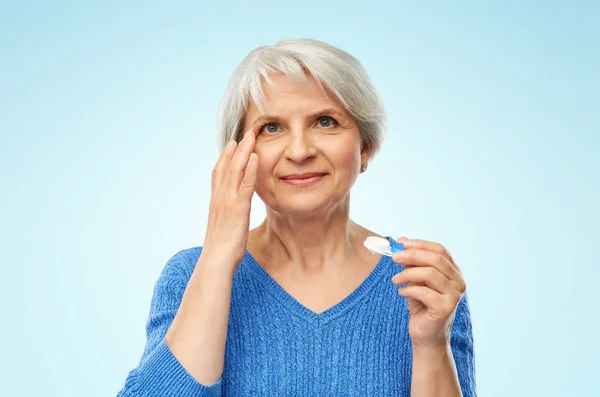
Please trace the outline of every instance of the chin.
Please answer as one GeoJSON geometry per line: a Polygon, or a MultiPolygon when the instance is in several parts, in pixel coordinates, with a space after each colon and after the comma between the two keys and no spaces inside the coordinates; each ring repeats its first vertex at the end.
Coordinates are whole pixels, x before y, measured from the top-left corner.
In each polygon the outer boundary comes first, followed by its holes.
{"type": "Polygon", "coordinates": [[[292,216],[303,217],[312,217],[327,213],[334,207],[341,203],[341,199],[336,199],[332,197],[326,197],[322,195],[304,194],[300,194],[293,197],[288,197],[277,200],[275,204],[271,208],[283,214],[292,216]]]}

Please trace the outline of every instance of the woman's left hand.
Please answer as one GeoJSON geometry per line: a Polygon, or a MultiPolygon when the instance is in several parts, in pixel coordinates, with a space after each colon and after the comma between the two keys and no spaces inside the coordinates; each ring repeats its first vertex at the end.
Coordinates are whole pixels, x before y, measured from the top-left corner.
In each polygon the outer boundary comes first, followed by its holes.
{"type": "Polygon", "coordinates": [[[414,347],[440,347],[448,345],[453,322],[458,304],[465,291],[466,287],[462,274],[449,252],[443,245],[425,240],[401,238],[397,241],[404,244],[405,250],[394,253],[392,258],[395,262],[404,266],[403,270],[392,278],[393,283],[399,286],[405,284],[409,284],[399,288],[399,295],[406,297],[410,314],[409,333],[414,347]]]}

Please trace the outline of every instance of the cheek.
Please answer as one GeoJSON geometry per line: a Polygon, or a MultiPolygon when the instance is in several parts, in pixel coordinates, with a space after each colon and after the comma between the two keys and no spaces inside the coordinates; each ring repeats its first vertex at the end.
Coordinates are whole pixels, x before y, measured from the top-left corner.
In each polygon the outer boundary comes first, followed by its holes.
{"type": "Polygon", "coordinates": [[[351,173],[355,171],[358,172],[360,165],[360,149],[354,141],[348,141],[339,144],[335,153],[336,162],[337,162],[336,166],[338,166],[346,172],[350,172],[351,173]]]}

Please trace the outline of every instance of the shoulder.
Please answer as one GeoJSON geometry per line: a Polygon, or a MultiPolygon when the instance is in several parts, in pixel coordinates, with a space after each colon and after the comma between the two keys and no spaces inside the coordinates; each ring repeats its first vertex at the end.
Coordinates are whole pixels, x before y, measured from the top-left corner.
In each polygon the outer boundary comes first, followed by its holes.
{"type": "Polygon", "coordinates": [[[161,273],[161,279],[174,279],[179,280],[187,284],[194,270],[202,250],[202,247],[192,247],[190,248],[182,249],[170,257],[167,261],[161,273]]]}
{"type": "MultiPolygon", "coordinates": [[[[186,285],[192,275],[202,251],[202,246],[198,246],[180,250],[169,258],[164,267],[161,273],[161,278],[177,279],[183,281],[186,285]]],[[[238,266],[238,271],[242,263],[250,261],[250,256],[248,251],[238,266]]]]}

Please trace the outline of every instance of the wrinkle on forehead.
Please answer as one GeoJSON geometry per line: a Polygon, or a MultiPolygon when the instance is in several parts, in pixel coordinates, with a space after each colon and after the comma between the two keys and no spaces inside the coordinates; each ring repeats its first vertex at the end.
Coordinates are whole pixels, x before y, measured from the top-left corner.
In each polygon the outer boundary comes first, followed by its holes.
{"type": "Polygon", "coordinates": [[[266,105],[267,99],[265,89],[271,87],[283,91],[286,89],[281,87],[273,80],[285,81],[284,85],[288,86],[289,93],[295,92],[306,91],[308,94],[315,91],[315,87],[324,96],[330,100],[336,96],[331,94],[330,90],[326,87],[316,78],[306,71],[305,70],[303,75],[290,74],[286,74],[279,72],[266,75],[261,75],[259,92],[250,92],[246,106],[246,112],[248,109],[251,102],[262,112],[264,112],[264,106],[266,105]],[[281,79],[284,77],[288,79],[281,79]]]}

